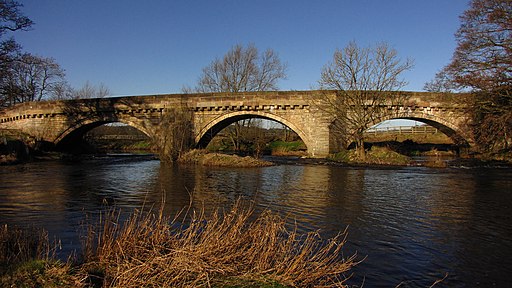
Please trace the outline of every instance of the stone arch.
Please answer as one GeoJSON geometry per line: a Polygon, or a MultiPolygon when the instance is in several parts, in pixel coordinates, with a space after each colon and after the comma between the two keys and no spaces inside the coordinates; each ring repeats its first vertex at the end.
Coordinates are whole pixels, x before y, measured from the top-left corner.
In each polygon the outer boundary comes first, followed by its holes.
{"type": "Polygon", "coordinates": [[[399,119],[412,120],[422,122],[431,126],[437,129],[446,135],[453,140],[456,145],[463,147],[470,147],[472,143],[470,139],[467,139],[464,134],[461,127],[434,114],[429,114],[421,112],[414,112],[406,111],[408,112],[388,114],[376,119],[370,126],[378,124],[384,121],[391,120],[399,119]]]}
{"type": "Polygon", "coordinates": [[[302,130],[294,124],[286,119],[275,114],[258,111],[239,111],[235,112],[224,114],[214,119],[200,129],[198,134],[195,137],[196,147],[202,148],[206,147],[213,137],[222,130],[231,124],[243,119],[255,118],[271,120],[275,121],[287,126],[299,136],[306,146],[309,152],[310,146],[311,148],[310,140],[302,130]]]}
{"type": "Polygon", "coordinates": [[[113,117],[106,117],[104,118],[88,119],[75,124],[75,125],[70,126],[59,135],[53,142],[57,147],[63,147],[74,140],[78,137],[80,137],[89,131],[93,129],[102,125],[116,122],[128,125],[137,129],[149,137],[152,135],[141,125],[137,122],[132,121],[128,119],[119,118],[113,117]]]}

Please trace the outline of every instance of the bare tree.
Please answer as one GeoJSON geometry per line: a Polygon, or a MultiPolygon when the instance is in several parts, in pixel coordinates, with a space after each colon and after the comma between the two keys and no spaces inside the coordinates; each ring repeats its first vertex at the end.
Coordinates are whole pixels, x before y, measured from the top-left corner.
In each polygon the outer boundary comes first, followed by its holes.
{"type": "Polygon", "coordinates": [[[429,92],[446,93],[450,93],[459,90],[459,89],[456,84],[455,84],[447,73],[445,69],[442,70],[436,73],[435,78],[425,83],[423,90],[429,92]]]}
{"type": "Polygon", "coordinates": [[[39,101],[48,99],[53,92],[55,87],[64,81],[64,70],[51,58],[43,58],[26,53],[13,61],[9,67],[9,71],[4,80],[4,94],[10,105],[30,101],[39,101]]]}
{"type": "Polygon", "coordinates": [[[54,85],[53,90],[49,99],[52,100],[66,100],[73,99],[73,93],[74,91],[72,87],[70,86],[68,82],[64,81],[63,82],[57,83],[54,85]]]}
{"type": "Polygon", "coordinates": [[[99,98],[103,98],[111,94],[110,90],[109,89],[105,84],[101,83],[98,86],[91,84],[88,80],[81,88],[77,89],[73,89],[71,95],[72,99],[80,99],[99,98]]]}
{"type": "Polygon", "coordinates": [[[507,149],[511,141],[512,127],[512,2],[508,0],[472,0],[469,7],[460,18],[461,26],[455,35],[457,42],[457,46],[450,64],[445,67],[426,87],[431,83],[442,83],[441,87],[448,87],[452,90],[462,89],[474,92],[476,100],[470,104],[473,117],[472,126],[475,139],[481,150],[486,151],[498,150],[503,148],[507,149]]]}
{"type": "Polygon", "coordinates": [[[235,92],[258,91],[278,90],[277,82],[281,79],[286,79],[286,65],[281,62],[277,54],[271,49],[267,49],[264,53],[260,55],[257,48],[252,43],[245,48],[240,45],[235,45],[231,50],[226,53],[222,59],[216,59],[209,65],[204,68],[195,90],[198,92],[235,92]]]}
{"type": "Polygon", "coordinates": [[[21,13],[20,8],[24,6],[16,1],[8,0],[0,0],[0,38],[7,31],[27,30],[32,26],[33,22],[29,18],[25,16],[21,13]]]}
{"type": "Polygon", "coordinates": [[[399,58],[396,50],[391,48],[385,43],[367,47],[360,47],[354,42],[350,42],[345,48],[336,50],[332,61],[323,67],[319,84],[321,89],[328,90],[336,90],[334,94],[325,93],[324,96],[314,99],[315,106],[329,113],[333,119],[333,129],[343,138],[345,146],[348,141],[354,141],[360,159],[365,160],[365,155],[363,133],[381,116],[385,109],[384,105],[404,101],[404,95],[398,91],[408,83],[400,78],[403,72],[413,68],[413,61],[409,59],[403,61],[399,58]]]}
{"type": "MultiPolygon", "coordinates": [[[[191,89],[187,87],[182,88],[184,93],[190,93],[194,91],[202,93],[211,92],[234,92],[265,91],[278,90],[278,81],[286,78],[286,65],[282,63],[277,53],[271,49],[267,49],[264,53],[260,54],[254,44],[250,44],[246,47],[239,45],[234,46],[226,53],[222,59],[216,59],[209,65],[205,67],[195,89],[191,89]]],[[[236,151],[241,147],[241,142],[244,129],[250,126],[251,118],[234,123],[232,129],[228,130],[236,151]]]]}
{"type": "Polygon", "coordinates": [[[180,155],[191,147],[192,139],[192,114],[185,108],[169,108],[161,118],[156,131],[152,140],[154,144],[158,149],[158,153],[160,157],[160,160],[167,162],[172,162],[178,159],[180,155]]]}
{"type": "MultiPolygon", "coordinates": [[[[29,101],[39,101],[49,99],[65,99],[69,98],[71,90],[64,79],[64,70],[56,62],[53,58],[49,58],[37,56],[27,53],[22,53],[20,45],[11,37],[0,42],[0,107],[5,107],[19,103],[29,101]]],[[[11,0],[0,0],[0,38],[11,32],[29,30],[34,23],[21,13],[20,9],[23,5],[11,0]]]]}
{"type": "Polygon", "coordinates": [[[512,2],[509,0],[473,0],[468,8],[461,17],[462,24],[455,36],[458,44],[454,53],[452,61],[447,67],[447,72],[453,79],[455,83],[463,87],[470,87],[478,90],[489,91],[505,86],[510,88],[512,79],[512,2]]]}
{"type": "Polygon", "coordinates": [[[21,31],[30,29],[33,23],[30,19],[23,15],[20,9],[23,5],[15,1],[9,0],[0,0],[0,79],[0,107],[8,106],[14,103],[13,99],[10,98],[9,91],[11,66],[14,62],[20,56],[21,46],[15,42],[14,38],[3,39],[7,33],[21,30],[21,31]]]}

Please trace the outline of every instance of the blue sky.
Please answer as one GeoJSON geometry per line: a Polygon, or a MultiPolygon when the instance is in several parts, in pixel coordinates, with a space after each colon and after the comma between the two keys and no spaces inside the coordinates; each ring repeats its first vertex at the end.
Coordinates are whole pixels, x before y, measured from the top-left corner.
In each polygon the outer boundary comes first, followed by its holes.
{"type": "Polygon", "coordinates": [[[73,87],[78,88],[88,81],[93,84],[104,83],[114,95],[132,95],[180,93],[183,85],[194,86],[203,68],[216,58],[222,57],[233,45],[253,43],[262,51],[268,48],[274,49],[288,66],[288,78],[279,83],[280,90],[307,90],[316,87],[322,67],[330,61],[336,48],[341,48],[354,39],[361,47],[385,41],[397,50],[401,58],[413,58],[416,66],[403,77],[410,82],[404,90],[421,91],[425,82],[433,78],[436,72],[449,62],[455,48],[454,34],[460,25],[459,17],[468,6],[469,0],[357,0],[293,1],[267,0],[263,1],[227,0],[212,1],[186,0],[175,1],[153,0],[142,1],[134,0],[119,1],[109,0],[17,0],[25,6],[21,10],[36,23],[31,31],[15,33],[14,37],[23,47],[25,51],[41,56],[52,57],[66,70],[67,79],[73,87]]]}

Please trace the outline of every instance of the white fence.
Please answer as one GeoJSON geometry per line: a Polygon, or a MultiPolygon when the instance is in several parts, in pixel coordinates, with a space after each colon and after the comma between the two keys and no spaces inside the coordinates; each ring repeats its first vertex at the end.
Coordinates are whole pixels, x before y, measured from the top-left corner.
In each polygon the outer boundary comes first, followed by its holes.
{"type": "Polygon", "coordinates": [[[390,133],[397,134],[435,134],[439,132],[438,129],[431,126],[423,125],[425,126],[394,126],[378,127],[374,127],[369,129],[365,131],[365,133],[370,134],[390,133]]]}

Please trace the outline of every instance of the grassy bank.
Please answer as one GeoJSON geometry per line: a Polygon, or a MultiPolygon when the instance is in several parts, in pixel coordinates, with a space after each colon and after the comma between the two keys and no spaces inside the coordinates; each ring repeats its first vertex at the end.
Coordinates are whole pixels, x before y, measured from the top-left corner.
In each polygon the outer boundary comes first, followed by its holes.
{"type": "Polygon", "coordinates": [[[364,140],[365,138],[365,142],[385,142],[394,141],[398,142],[411,141],[422,144],[453,144],[453,140],[452,140],[447,136],[443,133],[439,132],[435,133],[428,133],[408,134],[404,134],[396,132],[389,132],[387,133],[365,133],[364,140]]]}
{"type": "Polygon", "coordinates": [[[306,156],[307,154],[306,150],[307,150],[306,146],[305,145],[302,141],[294,141],[290,142],[282,141],[274,141],[269,144],[270,154],[274,156],[306,156]]]}
{"type": "Polygon", "coordinates": [[[243,157],[235,155],[231,155],[219,153],[212,153],[206,150],[191,150],[184,154],[179,157],[178,162],[185,164],[195,164],[207,166],[232,167],[259,167],[272,166],[274,163],[254,158],[249,156],[243,157]]]}
{"type": "Polygon", "coordinates": [[[54,253],[58,243],[50,241],[47,231],[37,229],[23,230],[10,227],[5,225],[0,228],[0,287],[72,287],[81,286],[79,279],[73,272],[72,268],[69,264],[56,260],[54,253]]]}
{"type": "Polygon", "coordinates": [[[355,149],[342,151],[335,154],[330,155],[329,159],[336,161],[352,164],[365,165],[407,165],[411,162],[410,158],[406,156],[396,152],[386,147],[371,146],[373,147],[371,149],[366,151],[366,159],[360,159],[356,153],[355,149]]]}
{"type": "Polygon", "coordinates": [[[103,217],[101,223],[89,227],[83,250],[84,254],[80,262],[62,263],[54,260],[48,252],[49,243],[45,233],[33,233],[31,237],[19,237],[20,230],[4,228],[0,234],[1,264],[0,286],[7,287],[239,287],[346,287],[347,274],[356,263],[354,257],[344,258],[342,252],[346,234],[342,234],[330,239],[322,239],[316,232],[300,235],[293,229],[287,228],[285,219],[268,211],[256,216],[252,209],[238,202],[231,209],[208,216],[199,212],[172,218],[160,214],[136,212],[124,221],[120,221],[119,211],[114,211],[103,217]],[[43,247],[43,249],[31,249],[35,247],[43,247]],[[189,219],[184,222],[177,219],[189,219]]]}

